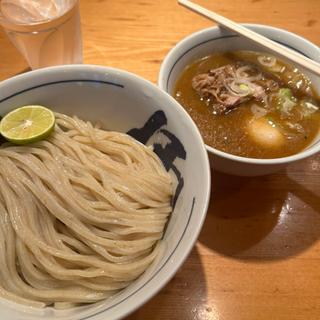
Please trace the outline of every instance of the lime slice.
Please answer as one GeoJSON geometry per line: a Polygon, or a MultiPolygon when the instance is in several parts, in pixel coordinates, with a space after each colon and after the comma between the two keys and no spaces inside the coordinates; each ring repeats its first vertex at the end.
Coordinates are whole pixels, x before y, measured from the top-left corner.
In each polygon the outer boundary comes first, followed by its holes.
{"type": "Polygon", "coordinates": [[[4,116],[0,123],[0,132],[2,136],[11,142],[17,144],[25,144],[41,140],[45,138],[50,134],[54,127],[55,122],[55,118],[54,113],[50,110],[42,106],[34,105],[24,106],[16,109],[4,116]]]}

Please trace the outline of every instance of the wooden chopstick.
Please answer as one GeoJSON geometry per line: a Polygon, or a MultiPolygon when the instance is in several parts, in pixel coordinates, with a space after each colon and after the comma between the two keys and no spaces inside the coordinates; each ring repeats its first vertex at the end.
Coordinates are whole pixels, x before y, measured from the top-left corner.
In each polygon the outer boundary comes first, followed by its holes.
{"type": "Polygon", "coordinates": [[[247,38],[278,55],[289,60],[317,75],[320,75],[320,64],[292,50],[269,39],[253,31],[222,16],[188,0],[178,0],[179,4],[207,18],[216,22],[223,27],[247,38]]]}

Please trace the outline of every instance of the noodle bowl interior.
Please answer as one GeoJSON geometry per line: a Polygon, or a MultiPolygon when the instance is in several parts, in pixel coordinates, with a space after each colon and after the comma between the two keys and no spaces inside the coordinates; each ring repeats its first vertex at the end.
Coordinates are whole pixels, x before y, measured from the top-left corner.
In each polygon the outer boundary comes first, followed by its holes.
{"type": "Polygon", "coordinates": [[[297,153],[304,149],[314,141],[319,133],[320,116],[319,105],[319,97],[309,79],[296,68],[268,54],[250,51],[236,51],[234,52],[219,53],[204,57],[187,66],[176,83],[174,97],[189,113],[197,125],[207,145],[228,153],[244,157],[259,158],[277,158],[289,156],[297,153]]]}
{"type": "Polygon", "coordinates": [[[144,272],[158,254],[165,225],[172,210],[171,201],[173,190],[172,179],[155,153],[126,134],[102,130],[87,122],[61,114],[55,114],[56,118],[55,130],[47,139],[25,146],[17,146],[6,143],[0,147],[0,292],[1,297],[23,304],[38,307],[53,305],[57,308],[66,308],[82,303],[91,303],[107,298],[127,286],[144,272]]]}

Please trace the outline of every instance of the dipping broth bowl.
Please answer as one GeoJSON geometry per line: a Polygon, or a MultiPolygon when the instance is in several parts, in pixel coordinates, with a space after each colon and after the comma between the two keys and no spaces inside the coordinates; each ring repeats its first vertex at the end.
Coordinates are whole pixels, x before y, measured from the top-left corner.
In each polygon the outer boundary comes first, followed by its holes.
{"type": "MultiPolygon", "coordinates": [[[[251,41],[231,32],[219,27],[213,27],[193,33],[179,42],[166,56],[161,66],[158,81],[159,88],[173,96],[176,82],[187,65],[198,59],[218,52],[222,52],[242,50],[248,50],[264,52],[269,52],[251,41]]],[[[206,144],[211,166],[216,170],[235,175],[244,176],[256,176],[270,174],[285,168],[289,164],[304,159],[320,151],[320,132],[316,139],[307,148],[296,154],[282,158],[266,159],[247,158],[230,154],[219,150],[206,144]]],[[[320,62],[320,48],[300,36],[284,30],[265,25],[245,24],[243,25],[264,36],[298,52],[315,61],[320,62]]],[[[316,90],[320,93],[320,79],[311,73],[301,69],[311,80],[316,90]]]]}

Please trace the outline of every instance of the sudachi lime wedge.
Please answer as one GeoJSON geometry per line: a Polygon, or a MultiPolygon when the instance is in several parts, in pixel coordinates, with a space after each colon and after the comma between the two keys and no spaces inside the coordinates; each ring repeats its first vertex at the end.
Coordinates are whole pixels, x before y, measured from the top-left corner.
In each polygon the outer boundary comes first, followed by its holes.
{"type": "Polygon", "coordinates": [[[47,108],[42,106],[36,105],[31,105],[27,106],[24,106],[16,109],[4,116],[0,123],[0,131],[1,135],[9,141],[16,144],[25,144],[41,140],[45,138],[50,134],[54,127],[55,121],[55,117],[53,112],[47,108]]]}

